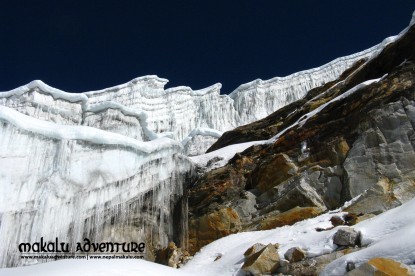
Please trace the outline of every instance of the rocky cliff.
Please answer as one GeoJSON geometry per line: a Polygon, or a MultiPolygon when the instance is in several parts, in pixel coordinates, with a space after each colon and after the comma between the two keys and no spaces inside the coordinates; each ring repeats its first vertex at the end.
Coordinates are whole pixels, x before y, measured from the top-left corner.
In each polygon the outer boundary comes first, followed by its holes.
{"type": "Polygon", "coordinates": [[[337,208],[354,197],[354,202],[346,209],[355,216],[375,215],[400,205],[415,196],[415,62],[415,26],[406,29],[380,52],[367,60],[361,59],[336,79],[321,86],[309,90],[305,97],[286,106],[263,119],[227,132],[208,150],[212,156],[233,144],[259,140],[263,141],[232,157],[225,166],[200,173],[199,178],[187,190],[189,206],[189,250],[193,253],[210,242],[233,233],[251,230],[264,230],[291,224],[337,208]]]}

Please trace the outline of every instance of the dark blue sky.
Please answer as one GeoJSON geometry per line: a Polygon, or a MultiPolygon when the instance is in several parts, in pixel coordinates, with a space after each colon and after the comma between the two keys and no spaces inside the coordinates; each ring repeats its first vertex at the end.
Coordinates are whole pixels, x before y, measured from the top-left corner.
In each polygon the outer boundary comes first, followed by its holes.
{"type": "Polygon", "coordinates": [[[100,89],[123,83],[142,75],[155,74],[170,80],[168,87],[184,85],[197,89],[219,82],[223,83],[222,93],[229,93],[239,85],[257,78],[268,79],[321,65],[337,57],[363,50],[380,42],[386,37],[396,34],[407,26],[415,7],[415,0],[388,1],[376,0],[298,1],[294,0],[218,1],[212,0],[130,1],[114,0],[86,1],[69,1],[3,0],[0,4],[0,91],[8,90],[27,83],[35,79],[40,79],[52,86],[68,91],[77,92],[100,89]]]}

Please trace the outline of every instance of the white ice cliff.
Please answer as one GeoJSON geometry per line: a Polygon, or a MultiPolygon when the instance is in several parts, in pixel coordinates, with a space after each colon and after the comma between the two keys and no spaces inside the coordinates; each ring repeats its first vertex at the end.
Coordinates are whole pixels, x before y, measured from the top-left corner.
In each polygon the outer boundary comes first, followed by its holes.
{"type": "Polygon", "coordinates": [[[266,81],[258,80],[242,85],[229,95],[220,95],[221,84],[217,84],[201,90],[194,91],[187,87],[164,89],[167,80],[153,75],[137,78],[125,84],[102,90],[82,93],[68,93],[51,87],[38,80],[13,90],[0,93],[0,267],[18,266],[24,264],[19,257],[17,245],[22,242],[36,242],[42,237],[46,240],[52,240],[58,237],[63,241],[75,243],[86,237],[95,241],[150,241],[149,247],[165,247],[168,241],[186,231],[186,225],[177,225],[175,217],[186,212],[186,204],[177,204],[183,194],[183,186],[193,166],[192,159],[187,157],[201,154],[220,137],[223,132],[264,117],[285,105],[303,97],[308,90],[335,79],[358,60],[375,55],[389,40],[360,53],[337,59],[321,67],[266,81]]]}
{"type": "Polygon", "coordinates": [[[0,107],[1,126],[0,131],[0,209],[1,218],[0,239],[1,248],[0,259],[3,266],[13,266],[20,265],[16,243],[40,241],[41,236],[50,241],[56,237],[73,244],[87,236],[93,241],[111,240],[115,241],[128,239],[134,241],[146,240],[148,236],[152,236],[157,245],[165,245],[173,234],[173,204],[182,194],[183,175],[188,171],[191,165],[185,156],[180,155],[181,145],[173,140],[166,138],[160,138],[147,143],[121,135],[84,126],[64,126],[32,118],[6,107],[0,107]]]}

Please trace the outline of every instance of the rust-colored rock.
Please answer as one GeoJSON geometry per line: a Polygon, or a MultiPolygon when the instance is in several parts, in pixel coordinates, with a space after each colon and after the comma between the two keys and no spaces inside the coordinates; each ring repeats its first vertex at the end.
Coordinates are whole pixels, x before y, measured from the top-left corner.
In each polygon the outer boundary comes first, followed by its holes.
{"type": "Polygon", "coordinates": [[[205,215],[201,217],[190,221],[189,234],[189,251],[193,254],[199,250],[203,246],[209,243],[218,239],[237,232],[241,231],[241,222],[239,217],[235,210],[231,208],[224,208],[219,210],[205,215]]]}
{"type": "Polygon", "coordinates": [[[298,169],[296,165],[290,159],[286,154],[276,154],[273,159],[260,166],[254,173],[252,178],[252,182],[255,183],[253,186],[262,192],[264,192],[273,187],[293,176],[297,173],[298,169]]]}
{"type": "Polygon", "coordinates": [[[321,209],[317,207],[295,207],[295,208],[277,215],[269,217],[262,221],[258,226],[258,230],[267,230],[287,225],[291,225],[297,222],[310,218],[315,217],[322,213],[321,209]]]}
{"type": "Polygon", "coordinates": [[[385,258],[374,258],[370,260],[369,259],[368,264],[376,268],[379,272],[383,272],[387,275],[415,275],[415,272],[413,271],[407,266],[406,265],[391,259],[385,258]]]}
{"type": "Polygon", "coordinates": [[[361,265],[357,268],[347,273],[348,276],[364,276],[368,275],[381,276],[388,276],[395,275],[404,276],[415,275],[415,272],[411,268],[406,265],[391,259],[385,258],[374,258],[361,265]]]}

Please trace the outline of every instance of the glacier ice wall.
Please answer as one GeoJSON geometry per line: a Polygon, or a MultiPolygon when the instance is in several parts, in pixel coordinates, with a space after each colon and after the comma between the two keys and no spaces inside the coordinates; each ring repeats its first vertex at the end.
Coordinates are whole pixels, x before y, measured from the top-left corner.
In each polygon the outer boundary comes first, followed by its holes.
{"type": "Polygon", "coordinates": [[[204,154],[209,147],[220,138],[223,133],[219,131],[213,129],[205,128],[196,128],[181,142],[184,148],[184,151],[187,156],[195,156],[199,155],[204,154]]]}
{"type": "MultiPolygon", "coordinates": [[[[177,208],[185,209],[185,205],[179,206],[187,173],[192,171],[193,164],[185,155],[200,155],[225,131],[256,120],[301,97],[310,89],[335,79],[357,60],[375,55],[383,45],[379,45],[357,54],[337,59],[323,66],[284,77],[265,81],[259,80],[242,85],[229,95],[220,95],[220,83],[196,92],[187,87],[164,89],[167,80],[154,76],[147,76],[135,79],[125,84],[97,91],[73,94],[53,88],[40,81],[35,81],[11,91],[0,93],[0,267],[22,265],[15,246],[21,242],[36,242],[41,237],[52,240],[57,236],[63,241],[73,243],[87,237],[97,242],[105,240],[145,240],[150,247],[159,248],[166,245],[178,231],[174,219],[177,208]]],[[[180,226],[182,232],[186,226],[180,226]]]]}
{"type": "Polygon", "coordinates": [[[357,60],[370,57],[377,48],[372,49],[350,56],[339,58],[323,66],[310,70],[302,71],[286,77],[278,77],[264,81],[259,79],[249,83],[241,85],[229,95],[234,101],[234,106],[243,125],[263,118],[282,107],[303,97],[311,89],[322,85],[337,78],[342,73],[354,64],[357,60]]]}
{"type": "MultiPolygon", "coordinates": [[[[336,59],[320,67],[303,71],[284,77],[278,77],[264,81],[260,79],[241,85],[229,95],[220,95],[221,84],[216,84],[204,89],[194,91],[188,87],[179,87],[164,89],[168,80],[153,76],[146,76],[137,78],[127,83],[102,90],[75,94],[66,92],[50,87],[40,81],[35,81],[11,91],[0,93],[0,104],[10,107],[33,117],[62,124],[91,126],[118,133],[144,141],[148,141],[160,136],[168,136],[179,141],[187,138],[192,131],[198,128],[209,128],[223,132],[265,117],[280,108],[304,96],[308,90],[335,79],[358,60],[371,57],[386,45],[387,39],[385,42],[359,53],[336,59]]],[[[205,139],[215,140],[211,137],[205,139]]]]}
{"type": "Polygon", "coordinates": [[[192,165],[185,156],[181,155],[182,148],[180,144],[170,139],[161,138],[148,142],[141,142],[121,135],[83,126],[68,127],[31,118],[6,107],[0,107],[0,211],[2,215],[0,229],[0,266],[15,266],[25,264],[19,257],[17,244],[24,242],[38,242],[41,237],[52,242],[57,236],[62,241],[68,242],[74,245],[85,237],[96,242],[107,240],[125,242],[128,237],[130,241],[146,241],[147,248],[166,246],[174,233],[173,225],[179,222],[173,222],[174,203],[181,197],[183,180],[192,165]]]}

